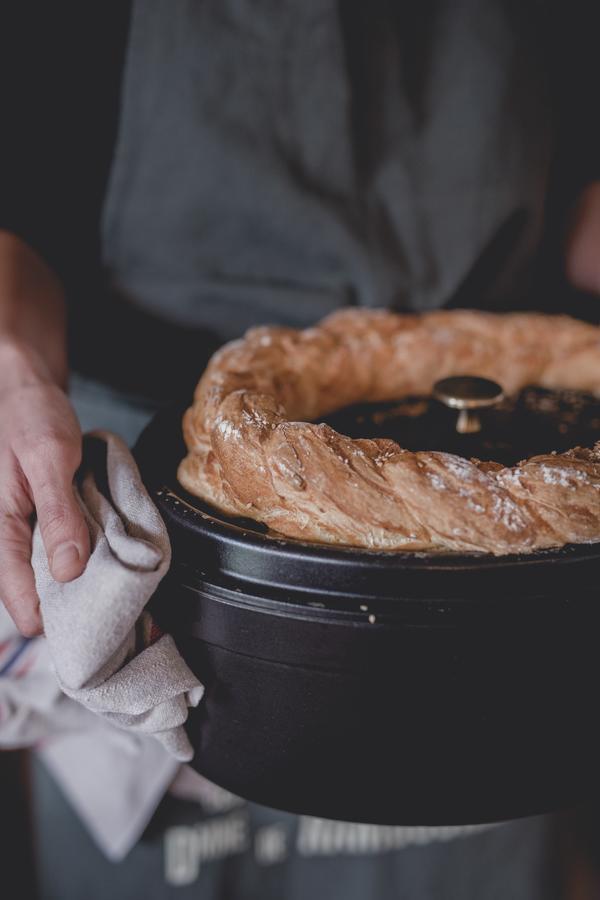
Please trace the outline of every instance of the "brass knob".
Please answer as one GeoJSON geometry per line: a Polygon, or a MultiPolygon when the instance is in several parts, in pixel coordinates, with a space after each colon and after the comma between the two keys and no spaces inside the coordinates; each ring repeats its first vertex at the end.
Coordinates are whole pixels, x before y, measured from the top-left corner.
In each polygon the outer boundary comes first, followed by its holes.
{"type": "Polygon", "coordinates": [[[474,433],[481,430],[481,423],[477,413],[481,410],[495,405],[504,399],[504,392],[501,386],[495,382],[484,378],[464,375],[446,378],[436,382],[433,388],[433,396],[447,407],[460,410],[455,429],[460,433],[474,433]]]}

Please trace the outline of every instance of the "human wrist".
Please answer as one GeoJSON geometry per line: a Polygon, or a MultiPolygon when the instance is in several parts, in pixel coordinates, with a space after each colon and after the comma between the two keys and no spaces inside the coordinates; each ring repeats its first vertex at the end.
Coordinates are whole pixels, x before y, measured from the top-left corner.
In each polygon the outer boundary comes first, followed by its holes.
{"type": "Polygon", "coordinates": [[[16,335],[6,331],[0,332],[0,392],[2,393],[8,390],[30,387],[43,384],[57,384],[58,380],[47,363],[34,347],[16,335]]]}

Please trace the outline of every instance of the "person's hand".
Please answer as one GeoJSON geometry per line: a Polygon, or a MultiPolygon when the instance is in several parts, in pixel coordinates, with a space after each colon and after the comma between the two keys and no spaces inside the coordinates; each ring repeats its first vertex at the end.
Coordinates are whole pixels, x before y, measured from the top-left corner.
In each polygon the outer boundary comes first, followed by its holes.
{"type": "Polygon", "coordinates": [[[22,634],[32,636],[41,632],[42,626],[31,560],[32,519],[37,516],[52,575],[57,581],[69,581],[81,575],[89,556],[89,535],[83,515],[74,495],[72,482],[81,457],[81,434],[77,418],[63,390],[55,383],[45,363],[32,347],[11,339],[0,339],[0,597],[22,634]]]}

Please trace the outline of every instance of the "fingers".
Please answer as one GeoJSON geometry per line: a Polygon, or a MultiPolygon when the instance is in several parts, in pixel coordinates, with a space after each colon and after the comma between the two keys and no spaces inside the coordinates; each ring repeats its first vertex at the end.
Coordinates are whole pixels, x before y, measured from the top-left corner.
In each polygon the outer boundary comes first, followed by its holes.
{"type": "Polygon", "coordinates": [[[52,575],[57,581],[69,581],[81,575],[89,557],[89,537],[86,522],[73,490],[73,477],[81,458],[81,432],[74,412],[65,395],[58,387],[38,377],[33,370],[17,384],[10,383],[0,395],[0,573],[0,596],[20,631],[27,636],[41,633],[42,624],[31,563],[31,515],[36,512],[52,575]]]}
{"type": "Polygon", "coordinates": [[[15,460],[4,460],[0,467],[2,476],[0,480],[4,488],[0,503],[0,597],[20,632],[29,637],[42,633],[42,623],[33,572],[30,564],[31,550],[31,530],[28,520],[31,507],[26,491],[19,481],[15,460]]]}
{"type": "Polygon", "coordinates": [[[31,532],[26,521],[0,514],[0,596],[19,631],[25,636],[32,637],[42,632],[42,622],[33,572],[30,564],[31,548],[31,532]]]}
{"type": "Polygon", "coordinates": [[[81,444],[78,436],[51,436],[24,453],[21,462],[24,474],[28,481],[52,575],[58,581],[64,582],[72,580],[82,574],[89,557],[89,534],[82,511],[75,498],[73,487],[73,478],[81,458],[81,444]]]}

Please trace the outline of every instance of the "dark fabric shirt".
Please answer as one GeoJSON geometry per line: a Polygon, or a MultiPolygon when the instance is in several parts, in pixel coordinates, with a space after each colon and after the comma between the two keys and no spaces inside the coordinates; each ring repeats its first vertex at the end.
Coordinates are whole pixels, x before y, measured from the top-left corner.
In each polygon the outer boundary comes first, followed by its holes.
{"type": "MultiPolygon", "coordinates": [[[[131,8],[129,0],[105,0],[101,3],[82,4],[76,0],[55,0],[50,4],[22,0],[3,4],[0,13],[0,226],[21,233],[37,247],[63,275],[75,268],[73,248],[94,244],[116,134],[120,90],[131,8]]],[[[600,174],[600,122],[596,112],[600,90],[600,63],[596,44],[600,14],[596,3],[578,0],[568,5],[539,3],[540,40],[550,39],[557,80],[556,90],[563,116],[561,158],[569,162],[570,172],[562,166],[559,190],[571,196],[577,187],[600,174]]]]}
{"type": "MultiPolygon", "coordinates": [[[[96,371],[101,361],[94,358],[94,346],[105,346],[109,336],[114,344],[112,374],[118,382],[126,370],[129,382],[139,372],[139,387],[147,388],[157,367],[150,364],[170,346],[180,359],[185,356],[182,341],[192,348],[198,346],[198,337],[188,329],[172,329],[150,315],[143,315],[143,341],[140,337],[140,318],[130,310],[112,315],[100,259],[100,221],[117,133],[125,54],[130,24],[130,4],[121,0],[90,4],[59,0],[47,5],[22,0],[4,5],[0,14],[0,108],[2,127],[0,146],[0,226],[20,234],[48,260],[67,284],[74,334],[93,334],[94,341],[74,341],[74,358],[79,368],[96,371]]],[[[566,8],[563,4],[544,2],[528,3],[530,31],[539,38],[539,49],[546,62],[558,128],[546,206],[546,231],[541,250],[551,262],[546,267],[548,281],[555,287],[560,276],[560,242],[567,210],[577,191],[600,172],[600,124],[595,112],[600,81],[600,66],[595,45],[600,11],[595,3],[577,0],[566,8]]],[[[360,75],[376,72],[376,44],[370,43],[369,58],[361,58],[362,33],[386,35],[376,18],[396,20],[405,6],[381,0],[369,7],[349,1],[339,6],[353,31],[344,36],[353,52],[349,63],[358,98],[369,86],[360,75]]],[[[432,62],[419,52],[418,43],[406,48],[406,80],[409,91],[432,62]]],[[[456,303],[476,303],[479,273],[476,265],[456,303]]],[[[415,14],[425,21],[435,12],[436,0],[428,0],[415,14]]],[[[363,129],[359,143],[369,153],[369,131],[363,129]]],[[[189,378],[198,371],[197,355],[190,364],[189,378]]],[[[207,355],[214,347],[205,336],[203,346],[207,355]]],[[[521,15],[521,3],[507,2],[521,15]]],[[[164,365],[156,384],[164,381],[164,365]]]]}

